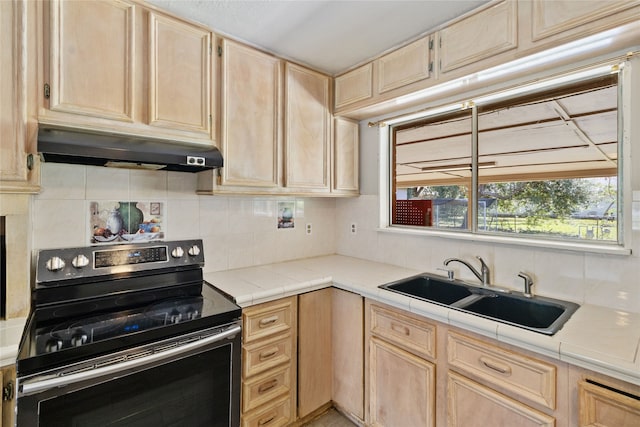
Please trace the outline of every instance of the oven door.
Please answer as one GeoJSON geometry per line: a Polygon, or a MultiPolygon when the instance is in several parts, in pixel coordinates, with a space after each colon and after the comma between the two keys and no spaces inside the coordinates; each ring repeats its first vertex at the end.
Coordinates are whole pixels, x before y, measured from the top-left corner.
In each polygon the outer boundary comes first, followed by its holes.
{"type": "Polygon", "coordinates": [[[103,358],[40,375],[18,380],[17,425],[27,427],[43,426],[50,427],[98,427],[102,426],[153,427],[185,426],[194,427],[239,427],[241,326],[235,323],[215,330],[207,335],[202,332],[140,348],[107,360],[103,358]]]}

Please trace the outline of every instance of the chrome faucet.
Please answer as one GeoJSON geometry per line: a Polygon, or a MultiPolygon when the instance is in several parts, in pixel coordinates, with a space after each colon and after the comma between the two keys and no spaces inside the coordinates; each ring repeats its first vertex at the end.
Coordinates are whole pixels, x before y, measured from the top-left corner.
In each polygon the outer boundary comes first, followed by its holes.
{"type": "Polygon", "coordinates": [[[533,280],[530,275],[527,274],[523,272],[519,272],[518,277],[522,278],[524,281],[524,290],[523,294],[525,297],[532,298],[533,296],[531,289],[533,285],[533,280]]]}
{"type": "Polygon", "coordinates": [[[481,272],[478,272],[475,268],[465,261],[457,258],[449,258],[444,261],[444,265],[446,266],[450,263],[455,261],[463,264],[468,267],[475,276],[481,281],[482,285],[486,287],[490,286],[490,272],[489,268],[484,261],[479,255],[475,257],[480,261],[481,265],[481,272]]]}

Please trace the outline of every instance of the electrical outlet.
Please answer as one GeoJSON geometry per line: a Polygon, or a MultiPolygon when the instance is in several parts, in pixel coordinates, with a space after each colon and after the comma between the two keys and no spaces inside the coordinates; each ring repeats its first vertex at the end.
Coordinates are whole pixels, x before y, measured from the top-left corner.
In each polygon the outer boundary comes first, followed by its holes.
{"type": "Polygon", "coordinates": [[[312,225],[311,223],[307,223],[306,226],[306,233],[307,235],[311,235],[312,233],[312,225]]]}
{"type": "Polygon", "coordinates": [[[351,223],[350,230],[351,234],[356,234],[357,232],[357,224],[355,223],[351,223]]]}

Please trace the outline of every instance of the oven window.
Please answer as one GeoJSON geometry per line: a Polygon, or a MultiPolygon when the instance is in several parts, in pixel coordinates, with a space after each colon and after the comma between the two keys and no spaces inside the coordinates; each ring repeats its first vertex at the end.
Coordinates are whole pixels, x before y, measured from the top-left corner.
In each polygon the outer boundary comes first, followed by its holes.
{"type": "Polygon", "coordinates": [[[78,390],[71,393],[40,402],[39,426],[56,427],[168,427],[179,426],[202,427],[228,427],[230,423],[232,356],[230,344],[130,375],[78,390]]]}

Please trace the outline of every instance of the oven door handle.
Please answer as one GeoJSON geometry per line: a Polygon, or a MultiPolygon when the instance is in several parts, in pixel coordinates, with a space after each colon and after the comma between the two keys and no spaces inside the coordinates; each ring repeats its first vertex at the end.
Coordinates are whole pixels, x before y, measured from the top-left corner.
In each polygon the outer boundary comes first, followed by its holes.
{"type": "Polygon", "coordinates": [[[56,387],[62,387],[75,383],[100,377],[105,375],[114,374],[166,359],[172,357],[227,339],[231,339],[241,332],[241,325],[234,325],[223,332],[165,350],[145,356],[120,362],[67,375],[54,377],[48,376],[35,377],[24,381],[20,386],[20,395],[29,395],[56,387]]]}

